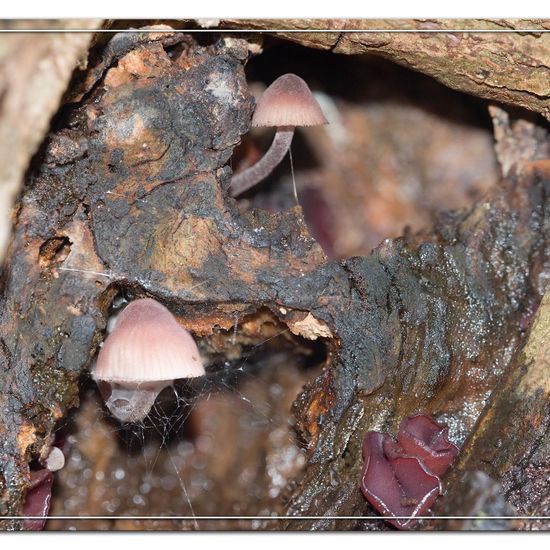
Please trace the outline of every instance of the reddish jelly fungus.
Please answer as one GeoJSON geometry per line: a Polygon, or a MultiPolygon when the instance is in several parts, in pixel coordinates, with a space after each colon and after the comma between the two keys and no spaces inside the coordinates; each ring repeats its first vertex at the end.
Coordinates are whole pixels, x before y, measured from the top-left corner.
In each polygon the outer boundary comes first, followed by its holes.
{"type": "Polygon", "coordinates": [[[26,530],[32,530],[36,531],[43,530],[50,507],[51,496],[51,492],[53,481],[53,475],[51,471],[47,469],[42,469],[37,471],[31,471],[30,478],[30,485],[26,495],[25,502],[23,506],[23,517],[24,515],[23,525],[26,530]]]}
{"type": "Polygon", "coordinates": [[[363,451],[364,464],[361,483],[361,489],[365,497],[373,507],[386,517],[388,522],[400,529],[410,529],[416,522],[414,518],[426,514],[441,492],[440,476],[446,471],[459,451],[447,438],[447,427],[438,424],[425,415],[414,415],[401,422],[397,443],[388,434],[376,432],[368,432],[364,440],[363,451]]]}
{"type": "Polygon", "coordinates": [[[442,475],[449,467],[458,453],[457,447],[450,442],[448,438],[448,427],[438,424],[432,419],[425,415],[414,415],[404,420],[401,424],[398,435],[398,442],[407,454],[418,457],[428,471],[438,476],[442,475]]]}
{"type": "Polygon", "coordinates": [[[439,494],[439,479],[435,476],[428,474],[417,459],[399,454],[399,449],[389,435],[376,432],[369,432],[364,440],[363,453],[365,462],[362,479],[361,488],[365,497],[383,516],[396,518],[387,520],[396,527],[403,529],[409,528],[414,522],[413,518],[425,512],[433,503],[439,494]]]}

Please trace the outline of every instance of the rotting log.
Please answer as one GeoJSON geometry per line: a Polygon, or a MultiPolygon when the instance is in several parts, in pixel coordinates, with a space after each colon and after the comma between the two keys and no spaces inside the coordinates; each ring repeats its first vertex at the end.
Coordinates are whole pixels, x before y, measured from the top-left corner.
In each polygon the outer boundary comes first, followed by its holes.
{"type": "MultiPolygon", "coordinates": [[[[550,291],[544,297],[536,314],[525,346],[512,365],[504,381],[485,410],[463,450],[462,458],[454,469],[447,483],[450,494],[458,493],[466,486],[465,480],[479,478],[479,472],[485,473],[498,488],[498,492],[512,504],[505,514],[501,507],[498,514],[484,507],[472,511],[472,502],[466,501],[462,509],[453,508],[451,499],[442,500],[438,512],[442,515],[477,515],[481,521],[487,515],[506,515],[537,516],[535,520],[515,520],[516,527],[528,530],[548,529],[548,519],[540,518],[550,516],[550,379],[548,374],[550,367],[550,291]]],[[[465,528],[457,520],[455,528],[465,528]]]]}
{"type": "MultiPolygon", "coordinates": [[[[167,305],[207,348],[217,328],[231,329],[239,318],[263,310],[303,338],[322,337],[330,353],[323,374],[306,387],[293,406],[298,428],[308,447],[308,463],[285,511],[291,516],[358,516],[358,520],[298,520],[278,526],[291,529],[367,528],[373,511],[358,492],[362,438],[368,429],[395,431],[402,417],[420,410],[450,424],[452,440],[463,445],[495,389],[507,373],[523,337],[525,323],[544,293],[550,269],[549,178],[546,170],[528,164],[511,171],[487,197],[468,211],[442,215],[433,230],[383,242],[371,256],[330,263],[307,231],[298,208],[276,214],[258,211],[242,214],[227,194],[231,173],[226,164],[242,134],[248,130],[253,106],[242,68],[250,52],[246,41],[224,36],[213,46],[200,46],[187,36],[179,35],[181,40],[144,42],[111,58],[101,79],[67,115],[66,125],[50,136],[20,204],[14,239],[3,275],[0,306],[1,424],[4,445],[0,459],[1,514],[19,514],[29,480],[29,463],[50,441],[56,425],[78,401],[79,378],[87,370],[103,335],[109,306],[121,287],[134,296],[153,296],[167,305]]],[[[2,527],[17,528],[19,523],[5,521],[2,527]]],[[[243,329],[240,338],[255,338],[243,329]]]]}
{"type": "MultiPolygon", "coordinates": [[[[12,222],[11,210],[23,183],[30,159],[35,154],[48,130],[51,118],[57,110],[62,96],[75,69],[79,66],[84,69],[88,49],[93,33],[62,33],[25,34],[3,34],[0,38],[0,94],[1,100],[0,123],[0,266],[9,240],[12,222]]],[[[101,21],[96,18],[77,22],[73,20],[42,22],[42,28],[48,28],[54,25],[58,29],[71,28],[77,24],[83,30],[98,28],[101,21]]],[[[27,28],[24,22],[9,25],[12,31],[20,27],[27,28]]]]}
{"type": "MultiPolygon", "coordinates": [[[[324,411],[322,426],[306,476],[289,509],[296,515],[313,515],[320,502],[331,504],[322,508],[325,514],[335,516],[361,515],[365,508],[357,489],[361,463],[361,442],[367,430],[396,432],[400,420],[414,412],[428,413],[448,423],[453,440],[460,446],[474,428],[477,419],[502,376],[507,372],[522,337],[522,327],[533,313],[547,283],[549,242],[548,202],[549,178],[535,170],[527,169],[522,174],[503,180],[494,192],[469,212],[450,215],[434,228],[433,233],[384,242],[369,258],[355,258],[343,263],[352,283],[352,294],[362,295],[365,305],[364,325],[352,343],[353,359],[345,356],[344,327],[334,328],[342,340],[339,356],[341,363],[326,370],[324,383],[318,381],[302,394],[296,413],[299,419],[318,400],[326,401],[327,387],[332,398],[329,415],[324,411]]],[[[318,520],[292,524],[304,528],[355,528],[363,524],[355,521],[318,520]]],[[[349,317],[343,316],[341,323],[349,323],[349,317]]],[[[450,492],[445,498],[452,501],[450,492]]]]}
{"type": "Polygon", "coordinates": [[[541,114],[550,120],[550,35],[541,31],[549,30],[548,20],[510,19],[495,20],[471,19],[417,19],[413,20],[393,19],[347,19],[307,20],[294,19],[236,20],[222,20],[218,21],[219,28],[232,29],[273,30],[275,35],[309,47],[329,50],[339,54],[375,54],[428,75],[449,87],[487,99],[519,106],[541,114]],[[370,29],[382,32],[362,33],[353,31],[370,29]],[[384,31],[407,30],[412,32],[390,33],[384,31]],[[525,28],[532,32],[520,32],[525,28]]]}

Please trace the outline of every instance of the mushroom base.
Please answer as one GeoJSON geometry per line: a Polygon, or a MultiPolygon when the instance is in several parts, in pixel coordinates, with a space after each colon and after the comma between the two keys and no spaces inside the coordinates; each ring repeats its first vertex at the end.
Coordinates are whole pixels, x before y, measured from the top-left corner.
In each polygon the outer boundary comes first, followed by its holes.
{"type": "Polygon", "coordinates": [[[144,420],[152,408],[157,397],[162,390],[171,384],[168,380],[159,382],[134,384],[128,383],[103,382],[99,384],[100,390],[106,405],[115,418],[123,422],[138,422],[144,420]]]}

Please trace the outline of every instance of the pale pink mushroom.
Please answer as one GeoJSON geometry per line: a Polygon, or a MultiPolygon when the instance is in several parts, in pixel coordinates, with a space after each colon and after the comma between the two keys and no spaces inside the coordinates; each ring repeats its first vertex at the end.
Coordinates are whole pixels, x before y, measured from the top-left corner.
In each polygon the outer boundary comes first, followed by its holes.
{"type": "Polygon", "coordinates": [[[169,310],[155,300],[146,298],[133,301],[120,313],[114,328],[105,341],[99,353],[92,376],[99,386],[107,406],[114,416],[124,422],[134,422],[142,420],[147,416],[159,393],[176,379],[192,378],[202,376],[205,372],[197,346],[193,338],[176,320],[169,310]]]}
{"type": "Polygon", "coordinates": [[[240,173],[233,176],[229,191],[234,198],[252,187],[269,175],[285,156],[290,146],[296,126],[314,126],[328,123],[319,105],[304,80],[294,74],[288,73],[276,79],[265,91],[258,103],[252,121],[252,126],[277,127],[277,131],[270,147],[266,153],[257,163],[240,173]]]}
{"type": "Polygon", "coordinates": [[[49,453],[45,461],[45,467],[52,472],[58,471],[64,467],[65,463],[65,457],[62,450],[55,446],[51,448],[49,453]]]}

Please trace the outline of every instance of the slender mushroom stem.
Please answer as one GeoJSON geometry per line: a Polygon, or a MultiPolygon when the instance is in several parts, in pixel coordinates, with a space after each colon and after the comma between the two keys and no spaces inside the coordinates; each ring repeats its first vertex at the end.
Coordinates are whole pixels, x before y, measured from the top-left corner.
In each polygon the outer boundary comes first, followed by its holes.
{"type": "Polygon", "coordinates": [[[170,383],[164,382],[159,383],[131,384],[113,384],[111,387],[111,394],[105,401],[108,408],[114,416],[123,422],[137,422],[143,420],[147,415],[153,406],[159,394],[170,383]]]}
{"type": "Polygon", "coordinates": [[[294,133],[295,127],[291,126],[282,126],[278,128],[270,148],[260,160],[252,166],[240,173],[233,176],[229,190],[231,196],[236,197],[252,187],[269,175],[282,160],[286,154],[290,146],[294,133]]]}

